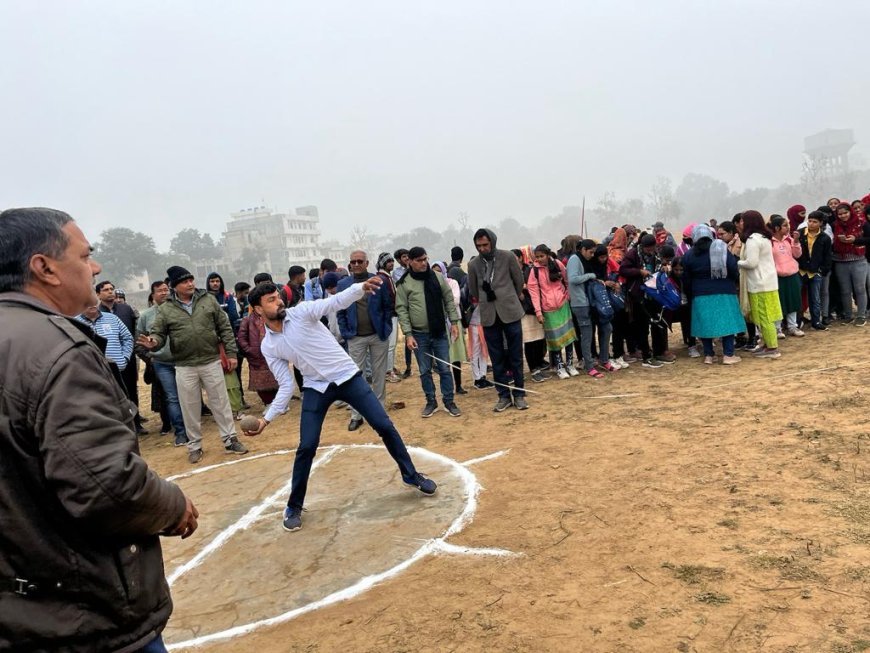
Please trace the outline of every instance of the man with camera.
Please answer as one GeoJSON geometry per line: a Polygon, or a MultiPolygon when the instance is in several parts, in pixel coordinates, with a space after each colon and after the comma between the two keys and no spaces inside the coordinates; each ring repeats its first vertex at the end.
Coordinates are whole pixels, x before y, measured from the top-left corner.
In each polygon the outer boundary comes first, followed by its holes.
{"type": "Polygon", "coordinates": [[[468,268],[468,287],[472,302],[478,304],[481,321],[499,395],[494,411],[502,412],[512,405],[521,411],[528,408],[524,388],[523,365],[523,343],[521,321],[524,311],[521,301],[523,290],[523,275],[516,257],[509,251],[496,249],[496,235],[488,229],[478,229],[474,236],[474,242],[479,256],[470,262],[468,268]],[[513,391],[507,384],[513,380],[513,391]]]}

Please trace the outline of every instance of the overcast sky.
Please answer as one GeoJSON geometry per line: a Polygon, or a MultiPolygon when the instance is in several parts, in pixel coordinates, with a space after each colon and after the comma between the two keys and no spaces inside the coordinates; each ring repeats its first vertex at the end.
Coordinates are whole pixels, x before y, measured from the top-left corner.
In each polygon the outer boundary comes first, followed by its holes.
{"type": "Polygon", "coordinates": [[[870,154],[869,2],[726,1],[710,2],[554,2],[278,1],[212,2],[0,0],[0,206],[47,205],[72,212],[93,241],[108,226],[126,226],[150,233],[162,248],[180,228],[191,226],[219,235],[231,211],[263,204],[283,209],[310,204],[319,206],[324,236],[344,240],[351,225],[365,222],[376,233],[403,232],[415,226],[446,227],[461,210],[471,213],[473,223],[496,222],[509,215],[533,222],[587,196],[590,206],[607,190],[622,196],[645,194],[656,176],[670,176],[676,185],[687,171],[711,174],[737,189],[798,181],[804,136],[828,128],[853,127],[860,151],[870,154]]]}

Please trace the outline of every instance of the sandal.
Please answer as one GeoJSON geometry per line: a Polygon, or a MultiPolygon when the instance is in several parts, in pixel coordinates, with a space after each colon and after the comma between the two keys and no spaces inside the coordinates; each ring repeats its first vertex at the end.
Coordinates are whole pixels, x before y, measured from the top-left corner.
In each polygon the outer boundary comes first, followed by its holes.
{"type": "Polygon", "coordinates": [[[594,368],[591,368],[587,373],[589,376],[598,379],[604,378],[605,376],[603,373],[598,370],[594,368]]]}

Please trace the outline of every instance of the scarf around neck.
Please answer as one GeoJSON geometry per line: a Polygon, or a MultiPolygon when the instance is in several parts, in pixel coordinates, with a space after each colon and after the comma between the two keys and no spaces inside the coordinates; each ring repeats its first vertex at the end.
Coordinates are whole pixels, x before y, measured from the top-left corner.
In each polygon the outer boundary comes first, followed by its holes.
{"type": "Polygon", "coordinates": [[[425,300],[430,336],[437,338],[443,336],[446,332],[446,317],[444,309],[444,302],[440,284],[436,273],[429,267],[423,272],[415,272],[409,267],[407,273],[414,279],[423,282],[425,300]]]}

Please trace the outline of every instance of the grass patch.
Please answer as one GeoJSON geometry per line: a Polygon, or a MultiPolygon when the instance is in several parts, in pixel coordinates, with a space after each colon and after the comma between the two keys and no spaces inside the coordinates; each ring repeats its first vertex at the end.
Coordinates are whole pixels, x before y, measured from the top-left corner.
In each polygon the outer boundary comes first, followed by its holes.
{"type": "Polygon", "coordinates": [[[750,565],[758,569],[762,569],[766,570],[773,569],[778,570],[782,579],[796,581],[824,581],[825,577],[807,566],[795,562],[794,558],[787,556],[777,556],[769,554],[760,554],[753,556],[750,560],[750,565]]]}
{"type": "Polygon", "coordinates": [[[864,500],[850,500],[834,504],[833,508],[834,512],[843,518],[854,523],[864,526],[870,526],[870,501],[864,500]]]}
{"type": "Polygon", "coordinates": [[[710,605],[721,605],[730,603],[731,599],[728,595],[710,591],[705,591],[696,595],[695,598],[698,602],[704,603],[710,605]]]}
{"type": "Polygon", "coordinates": [[[646,624],[646,620],[642,617],[637,617],[632,619],[628,624],[631,629],[636,630],[640,629],[646,624]]]}
{"type": "Polygon", "coordinates": [[[737,529],[739,525],[737,520],[732,518],[728,518],[718,522],[717,525],[733,530],[737,529]]]}
{"type": "Polygon", "coordinates": [[[674,565],[665,561],[661,566],[672,571],[676,579],[686,584],[692,585],[699,584],[703,581],[717,580],[723,578],[725,569],[716,567],[710,567],[702,565],[674,565]]]}

